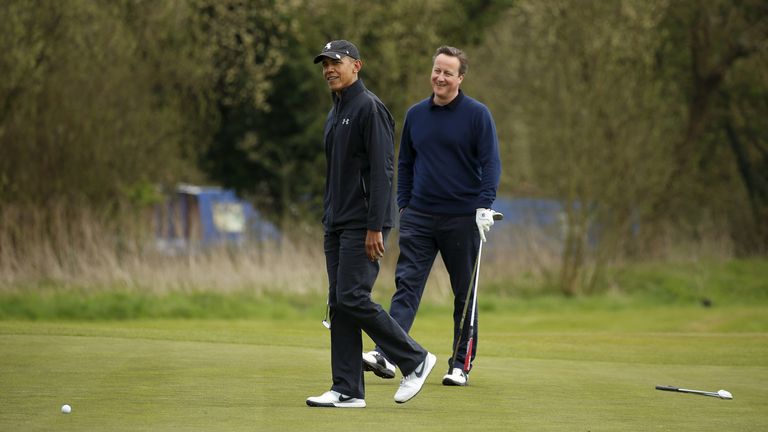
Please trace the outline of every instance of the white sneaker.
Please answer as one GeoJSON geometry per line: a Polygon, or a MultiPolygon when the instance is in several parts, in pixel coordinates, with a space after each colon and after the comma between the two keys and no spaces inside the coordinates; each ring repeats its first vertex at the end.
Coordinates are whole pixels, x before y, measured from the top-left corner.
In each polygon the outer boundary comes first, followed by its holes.
{"type": "Polygon", "coordinates": [[[326,392],[320,396],[312,397],[307,398],[306,403],[308,406],[315,407],[325,407],[348,408],[365,408],[366,404],[364,399],[353,398],[332,390],[326,392]]]}
{"type": "Polygon", "coordinates": [[[395,366],[384,358],[382,354],[374,350],[366,353],[362,353],[363,369],[365,371],[371,371],[378,376],[385,379],[391,379],[395,377],[395,366]]]}
{"type": "Polygon", "coordinates": [[[394,397],[395,402],[400,403],[405,403],[417,395],[431,372],[436,363],[436,356],[428,352],[425,360],[420,364],[416,368],[413,372],[406,376],[401,381],[400,386],[394,397]]]}
{"type": "Polygon", "coordinates": [[[443,385],[448,386],[463,386],[467,385],[468,377],[461,368],[453,368],[451,373],[444,375],[442,382],[443,385]]]}

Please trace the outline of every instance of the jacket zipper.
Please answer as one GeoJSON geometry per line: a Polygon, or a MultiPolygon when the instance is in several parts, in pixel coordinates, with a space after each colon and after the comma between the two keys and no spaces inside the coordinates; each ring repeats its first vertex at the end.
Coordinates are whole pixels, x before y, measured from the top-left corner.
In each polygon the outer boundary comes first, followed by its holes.
{"type": "Polygon", "coordinates": [[[369,207],[368,200],[368,196],[367,189],[365,183],[364,178],[361,174],[360,179],[360,181],[363,193],[363,198],[366,209],[369,207]]]}

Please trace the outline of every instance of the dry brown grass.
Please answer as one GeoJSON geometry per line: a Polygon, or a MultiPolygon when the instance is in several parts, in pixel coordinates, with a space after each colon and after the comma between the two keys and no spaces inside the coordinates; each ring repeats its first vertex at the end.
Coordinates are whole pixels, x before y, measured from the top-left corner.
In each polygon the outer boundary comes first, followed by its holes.
{"type": "MultiPolygon", "coordinates": [[[[122,211],[119,221],[105,213],[99,214],[87,209],[58,204],[53,204],[44,211],[22,206],[4,206],[0,211],[0,290],[6,291],[45,285],[74,287],[87,290],[98,290],[118,288],[159,293],[174,291],[198,291],[276,293],[326,293],[327,277],[320,233],[306,233],[301,240],[284,240],[278,244],[255,244],[243,247],[200,250],[171,255],[159,251],[155,246],[150,213],[122,211]]],[[[518,248],[515,254],[505,250],[512,238],[499,229],[487,245],[482,271],[484,282],[513,277],[523,271],[539,272],[557,261],[544,252],[540,242],[517,238],[513,244],[531,243],[534,247],[518,248]]],[[[377,284],[377,291],[392,292],[398,250],[396,233],[388,240],[388,249],[377,284]]],[[[450,281],[439,257],[429,278],[425,296],[444,300],[451,297],[450,281]]]]}
{"type": "MultiPolygon", "coordinates": [[[[155,293],[178,291],[202,291],[300,294],[326,294],[327,280],[321,233],[307,231],[298,239],[284,239],[278,244],[252,244],[244,247],[197,250],[171,255],[158,251],[152,232],[150,213],[129,211],[97,213],[85,208],[55,203],[45,210],[7,205],[0,207],[0,292],[44,286],[69,287],[94,291],[117,288],[155,293]],[[109,215],[120,214],[120,221],[109,215]]],[[[557,233],[546,233],[499,223],[492,231],[484,249],[480,283],[518,289],[520,284],[543,283],[556,279],[561,260],[557,233]]],[[[697,242],[673,240],[659,246],[668,261],[731,256],[727,237],[714,235],[720,231],[715,230],[697,242]]],[[[377,283],[376,295],[382,302],[394,289],[394,275],[398,251],[396,231],[389,239],[387,251],[377,283]]],[[[434,300],[444,300],[452,298],[449,278],[441,259],[437,257],[425,291],[425,297],[434,300]]]]}
{"type": "Polygon", "coordinates": [[[20,206],[4,206],[0,211],[0,289],[9,290],[20,287],[47,284],[70,286],[95,290],[114,287],[145,290],[161,293],[175,290],[256,291],[276,291],[290,293],[320,290],[327,285],[321,247],[311,247],[287,240],[277,244],[262,244],[251,247],[226,248],[188,251],[174,256],[158,251],[151,233],[151,217],[144,213],[123,216],[119,222],[85,209],[75,209],[62,205],[54,205],[45,212],[20,206]]]}

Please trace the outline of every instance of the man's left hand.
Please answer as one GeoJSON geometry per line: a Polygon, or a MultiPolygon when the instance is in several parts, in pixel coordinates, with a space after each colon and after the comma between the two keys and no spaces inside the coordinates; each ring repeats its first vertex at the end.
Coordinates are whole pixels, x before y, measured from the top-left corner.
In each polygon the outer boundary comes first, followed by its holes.
{"type": "Polygon", "coordinates": [[[478,208],[476,211],[476,224],[478,228],[481,239],[484,242],[486,242],[486,238],[485,233],[489,231],[490,227],[494,225],[494,216],[497,212],[494,211],[494,210],[482,208],[478,208]]]}

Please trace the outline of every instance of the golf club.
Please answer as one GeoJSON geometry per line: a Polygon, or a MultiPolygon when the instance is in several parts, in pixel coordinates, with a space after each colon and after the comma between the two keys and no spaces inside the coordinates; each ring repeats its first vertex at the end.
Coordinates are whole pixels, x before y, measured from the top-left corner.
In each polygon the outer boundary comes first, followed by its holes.
{"type": "Polygon", "coordinates": [[[658,390],[675,392],[697,394],[707,396],[716,397],[722,399],[730,400],[734,398],[731,393],[725,390],[719,390],[716,392],[711,392],[699,390],[694,390],[681,388],[670,386],[663,386],[657,385],[655,388],[658,390]]]}
{"type": "Polygon", "coordinates": [[[478,251],[474,285],[472,296],[472,304],[468,334],[469,338],[465,355],[464,369],[465,373],[469,371],[470,367],[474,338],[474,322],[477,299],[477,290],[479,282],[479,274],[481,259],[483,242],[481,241],[478,251]]]}
{"type": "Polygon", "coordinates": [[[328,298],[326,305],[325,316],[323,320],[322,321],[323,326],[328,329],[330,330],[331,326],[330,321],[328,321],[329,315],[329,300],[328,298]]]}
{"type": "MultiPolygon", "coordinates": [[[[469,337],[464,364],[464,373],[468,372],[471,360],[471,356],[474,342],[474,319],[476,307],[477,290],[479,282],[479,273],[482,251],[483,241],[480,241],[478,252],[475,262],[471,280],[474,281],[472,289],[468,291],[460,326],[459,336],[456,342],[453,354],[450,361],[451,367],[457,354],[464,328],[465,319],[466,319],[469,302],[469,296],[472,295],[472,306],[470,318],[470,325],[467,333],[469,337]]],[[[503,214],[499,212],[494,212],[492,217],[494,221],[503,220],[503,214]]]]}

